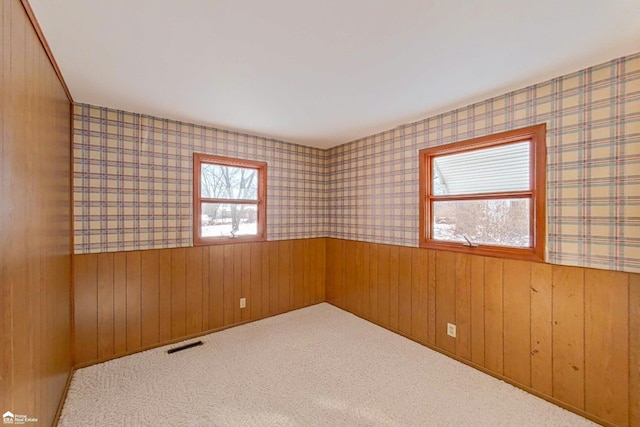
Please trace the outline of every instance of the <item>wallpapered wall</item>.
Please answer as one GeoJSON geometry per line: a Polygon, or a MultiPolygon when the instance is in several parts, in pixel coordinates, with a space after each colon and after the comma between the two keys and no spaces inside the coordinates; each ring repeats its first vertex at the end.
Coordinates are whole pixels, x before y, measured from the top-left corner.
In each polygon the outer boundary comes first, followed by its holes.
{"type": "Polygon", "coordinates": [[[269,240],[318,237],[326,236],[325,151],[269,139],[143,115],[77,103],[74,107],[74,238],[75,253],[87,253],[192,246],[192,175],[193,153],[198,152],[268,162],[267,234],[269,240]]]}
{"type": "Polygon", "coordinates": [[[328,157],[328,201],[331,214],[328,230],[330,237],[412,246],[418,245],[418,150],[425,148],[540,123],[547,123],[547,167],[548,263],[640,272],[640,54],[635,54],[446,113],[330,149],[328,157]]]}
{"type": "Polygon", "coordinates": [[[418,245],[418,149],[544,122],[547,123],[547,165],[548,263],[640,272],[640,54],[635,54],[430,118],[345,144],[325,151],[258,137],[83,104],[75,106],[74,145],[74,181],[75,253],[191,246],[191,204],[192,152],[196,151],[268,162],[268,240],[325,236],[410,246],[418,245]]]}

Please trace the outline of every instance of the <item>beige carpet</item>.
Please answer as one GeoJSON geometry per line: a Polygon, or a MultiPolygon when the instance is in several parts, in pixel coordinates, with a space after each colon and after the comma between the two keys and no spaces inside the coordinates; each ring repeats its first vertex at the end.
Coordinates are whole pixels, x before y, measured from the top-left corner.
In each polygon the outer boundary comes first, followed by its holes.
{"type": "Polygon", "coordinates": [[[176,345],[155,349],[80,370],[75,373],[60,421],[61,426],[388,426],[593,426],[591,422],[402,337],[327,304],[314,306],[202,337],[205,345],[169,355],[166,350],[176,345]]]}

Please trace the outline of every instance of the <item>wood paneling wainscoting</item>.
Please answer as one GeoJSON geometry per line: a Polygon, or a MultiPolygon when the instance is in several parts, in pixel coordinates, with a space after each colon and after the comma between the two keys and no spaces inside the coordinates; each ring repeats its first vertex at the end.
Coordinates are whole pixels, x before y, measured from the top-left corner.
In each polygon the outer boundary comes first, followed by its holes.
{"type": "Polygon", "coordinates": [[[0,413],[9,412],[38,419],[38,425],[51,425],[64,392],[71,369],[71,158],[71,103],[39,37],[35,22],[30,21],[28,5],[17,0],[2,0],[0,6],[0,189],[0,413]]]}
{"type": "Polygon", "coordinates": [[[325,238],[248,243],[169,249],[75,255],[74,312],[75,347],[75,364],[82,364],[109,359],[209,331],[271,316],[325,301],[325,238]],[[246,298],[246,308],[240,309],[240,298],[246,298]]]}
{"type": "Polygon", "coordinates": [[[380,244],[322,238],[202,247],[75,255],[75,362],[82,365],[117,357],[212,330],[232,326],[325,301],[442,352],[607,425],[640,426],[640,275],[503,259],[380,244]],[[447,322],[457,325],[457,338],[446,335],[447,322]],[[240,297],[248,299],[246,309],[239,309],[240,297]]]}
{"type": "Polygon", "coordinates": [[[640,275],[477,256],[465,254],[327,238],[327,301],[352,313],[481,369],[588,416],[601,423],[622,426],[640,426],[640,275]],[[450,338],[446,332],[447,323],[457,324],[457,338],[450,338]]]}

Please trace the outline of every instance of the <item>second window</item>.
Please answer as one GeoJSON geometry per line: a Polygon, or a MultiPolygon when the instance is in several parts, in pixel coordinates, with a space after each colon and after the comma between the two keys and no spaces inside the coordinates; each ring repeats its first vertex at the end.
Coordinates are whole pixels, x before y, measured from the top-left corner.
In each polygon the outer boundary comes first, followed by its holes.
{"type": "Polygon", "coordinates": [[[545,223],[545,125],[539,125],[437,147],[425,149],[420,151],[421,223],[421,246],[425,247],[523,259],[544,260],[545,223]]]}

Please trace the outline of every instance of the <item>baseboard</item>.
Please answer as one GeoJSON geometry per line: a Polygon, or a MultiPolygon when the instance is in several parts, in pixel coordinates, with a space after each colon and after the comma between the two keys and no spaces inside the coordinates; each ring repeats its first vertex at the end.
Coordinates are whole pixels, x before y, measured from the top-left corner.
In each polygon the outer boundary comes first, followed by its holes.
{"type": "Polygon", "coordinates": [[[275,314],[262,317],[258,319],[247,320],[220,327],[173,339],[164,341],[120,354],[110,356],[103,358],[85,362],[79,363],[74,366],[74,370],[80,369],[117,359],[138,353],[173,344],[201,337],[209,334],[244,325],[269,318],[315,305],[323,303],[326,301],[323,301],[275,314]]]}
{"type": "Polygon", "coordinates": [[[129,351],[99,359],[79,363],[74,366],[74,369],[80,369],[117,359],[153,349],[189,340],[213,333],[221,331],[253,322],[257,320],[263,320],[261,319],[243,321],[217,328],[173,339],[142,347],[138,349],[129,351]]]}
{"type": "Polygon", "coordinates": [[[528,386],[519,383],[505,376],[492,371],[484,367],[426,342],[420,341],[413,337],[398,330],[384,326],[351,312],[328,301],[327,303],[362,319],[408,339],[455,360],[520,389],[528,393],[545,400],[553,404],[583,417],[594,422],[606,427],[618,427],[618,426],[564,402],[540,392],[528,386]]]}
{"type": "Polygon", "coordinates": [[[389,330],[442,354],[482,372],[495,378],[503,381],[526,392],[583,417],[606,427],[617,427],[616,425],[591,414],[557,399],[553,397],[540,392],[528,386],[519,383],[503,375],[494,372],[482,366],[441,349],[433,345],[419,341],[407,335],[394,330],[389,330]]]}
{"type": "Polygon", "coordinates": [[[71,382],[75,369],[76,368],[72,367],[68,374],[66,383],[64,387],[62,395],[55,414],[53,419],[52,426],[57,426],[63,409],[71,382]]]}

